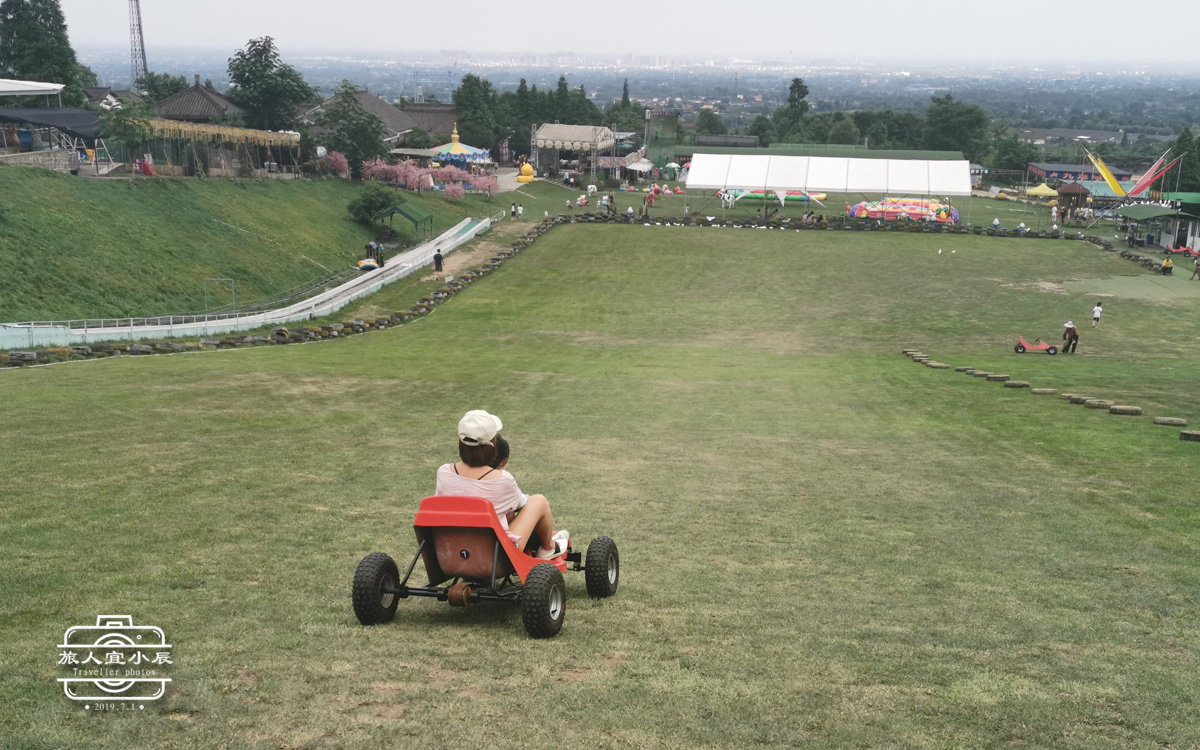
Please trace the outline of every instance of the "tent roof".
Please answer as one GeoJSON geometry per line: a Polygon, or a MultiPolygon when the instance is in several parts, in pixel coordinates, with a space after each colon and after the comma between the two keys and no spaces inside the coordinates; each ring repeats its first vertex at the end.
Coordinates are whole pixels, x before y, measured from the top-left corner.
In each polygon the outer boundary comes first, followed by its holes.
{"type": "Polygon", "coordinates": [[[1026,191],[1026,195],[1037,196],[1056,196],[1058,193],[1054,189],[1050,188],[1043,181],[1043,183],[1026,191]]]}
{"type": "Polygon", "coordinates": [[[8,79],[0,79],[0,96],[50,95],[58,95],[66,86],[62,84],[8,79]]]}
{"type": "Polygon", "coordinates": [[[590,150],[595,146],[597,150],[602,151],[612,148],[615,143],[614,133],[606,127],[579,125],[568,125],[555,123],[542,125],[537,131],[534,137],[537,148],[555,148],[569,150],[590,150]]]}
{"type": "Polygon", "coordinates": [[[422,206],[416,203],[406,202],[388,209],[376,215],[373,220],[376,221],[381,221],[397,214],[409,220],[415,227],[419,227],[422,223],[428,223],[432,229],[433,218],[432,214],[422,206]]]}
{"type": "Polygon", "coordinates": [[[1087,188],[1075,182],[1062,185],[1057,190],[1058,195],[1087,195],[1091,193],[1087,188]]]}
{"type": "Polygon", "coordinates": [[[1174,216],[1181,213],[1174,209],[1158,205],[1148,204],[1138,204],[1120,208],[1115,211],[1117,214],[1136,221],[1148,220],[1165,216],[1174,216]]]}
{"type": "Polygon", "coordinates": [[[675,157],[690,157],[697,154],[793,156],[812,156],[875,159],[912,159],[958,161],[964,158],[961,152],[955,151],[893,150],[870,149],[860,146],[855,146],[824,144],[785,144],[781,143],[758,148],[717,147],[695,146],[677,146],[673,149],[675,157]]]}
{"type": "Polygon", "coordinates": [[[99,122],[98,114],[88,110],[54,107],[56,108],[0,108],[0,122],[7,122],[54,128],[68,135],[91,140],[97,137],[97,129],[99,122]]]}
{"type": "Polygon", "coordinates": [[[899,160],[834,157],[778,156],[750,156],[695,154],[685,186],[690,189],[758,189],[848,193],[879,193],[921,195],[968,196],[972,193],[968,161],[899,160]]]}

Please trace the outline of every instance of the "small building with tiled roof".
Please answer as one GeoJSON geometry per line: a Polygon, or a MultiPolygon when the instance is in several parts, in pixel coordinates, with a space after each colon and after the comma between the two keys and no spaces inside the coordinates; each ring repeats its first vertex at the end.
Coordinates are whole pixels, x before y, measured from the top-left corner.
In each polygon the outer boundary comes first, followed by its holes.
{"type": "MultiPolygon", "coordinates": [[[[357,91],[356,95],[364,108],[380,117],[384,124],[386,129],[384,140],[390,146],[394,146],[404,142],[405,136],[420,126],[405,111],[398,108],[377,96],[366,91],[357,91]]],[[[310,126],[315,125],[317,114],[321,111],[332,101],[332,97],[321,104],[304,113],[302,119],[303,123],[310,126]]],[[[309,128],[316,133],[321,128],[309,128]]]]}
{"type": "Polygon", "coordinates": [[[89,107],[96,107],[107,110],[120,109],[123,101],[141,101],[141,96],[130,90],[115,90],[108,87],[85,87],[84,91],[89,107]]]}
{"type": "Polygon", "coordinates": [[[171,120],[196,123],[208,123],[214,120],[244,115],[245,111],[227,96],[216,91],[208,85],[201,85],[197,74],[195,85],[163,100],[153,107],[156,113],[160,118],[171,120]]]}
{"type": "Polygon", "coordinates": [[[454,131],[458,118],[456,105],[451,104],[428,102],[415,102],[408,104],[401,110],[415,122],[416,126],[432,135],[449,135],[454,131]]]}

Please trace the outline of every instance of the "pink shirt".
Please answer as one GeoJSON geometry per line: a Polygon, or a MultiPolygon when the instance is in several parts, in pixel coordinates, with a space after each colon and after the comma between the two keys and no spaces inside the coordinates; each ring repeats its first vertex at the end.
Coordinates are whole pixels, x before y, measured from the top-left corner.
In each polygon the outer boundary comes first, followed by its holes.
{"type": "MultiPolygon", "coordinates": [[[[508,514],[524,506],[528,498],[518,487],[512,474],[504,470],[496,470],[482,479],[472,479],[461,475],[456,472],[453,464],[444,464],[437,469],[435,495],[448,495],[482,497],[492,502],[502,527],[508,532],[508,514]]],[[[510,539],[516,543],[521,539],[509,533],[510,539]]]]}

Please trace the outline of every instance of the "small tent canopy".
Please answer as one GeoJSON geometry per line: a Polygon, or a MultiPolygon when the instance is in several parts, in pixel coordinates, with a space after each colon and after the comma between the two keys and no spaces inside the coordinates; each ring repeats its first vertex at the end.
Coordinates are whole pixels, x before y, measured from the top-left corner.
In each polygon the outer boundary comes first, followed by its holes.
{"type": "Polygon", "coordinates": [[[1048,197],[1057,196],[1058,192],[1043,182],[1042,184],[1028,190],[1026,194],[1031,196],[1048,197]]]}
{"type": "Polygon", "coordinates": [[[916,195],[967,196],[971,195],[971,179],[968,161],[909,160],[829,157],[701,154],[694,155],[686,183],[687,189],[727,189],[788,191],[851,193],[880,193],[916,195]]]}
{"type": "Polygon", "coordinates": [[[63,84],[5,79],[0,79],[0,96],[29,96],[33,95],[40,96],[58,96],[65,87],[63,84]]]}
{"type": "Polygon", "coordinates": [[[416,229],[420,230],[422,224],[427,224],[431,233],[433,228],[433,218],[431,213],[426,209],[418,204],[406,202],[397,206],[387,209],[374,217],[374,221],[382,221],[398,214],[411,222],[416,229]]]}
{"type": "Polygon", "coordinates": [[[1183,216],[1189,218],[1195,218],[1171,208],[1158,205],[1148,204],[1138,204],[1117,209],[1115,213],[1129,219],[1136,221],[1142,221],[1170,216],[1183,216]]]}

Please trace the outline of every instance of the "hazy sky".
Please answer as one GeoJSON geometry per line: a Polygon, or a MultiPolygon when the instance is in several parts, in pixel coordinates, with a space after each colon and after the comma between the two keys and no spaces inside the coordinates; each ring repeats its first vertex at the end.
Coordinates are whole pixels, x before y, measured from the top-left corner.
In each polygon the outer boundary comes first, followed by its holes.
{"type": "MultiPolygon", "coordinates": [[[[252,38],[273,35],[284,57],[301,51],[358,49],[387,53],[422,49],[513,50],[541,53],[568,50],[586,54],[598,53],[757,59],[776,57],[802,63],[816,59],[943,59],[995,62],[1126,60],[1192,66],[1200,65],[1200,45],[1185,43],[1182,30],[1200,28],[1200,3],[1190,0],[1147,3],[1106,0],[1067,4],[1028,0],[924,2],[873,0],[866,2],[742,2],[738,0],[649,1],[632,3],[550,2],[529,3],[462,0],[451,3],[417,3],[399,0],[210,0],[141,0],[144,34],[148,51],[170,47],[207,47],[236,49],[252,38]]],[[[74,45],[128,45],[127,0],[60,0],[74,45]]]]}

